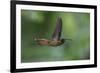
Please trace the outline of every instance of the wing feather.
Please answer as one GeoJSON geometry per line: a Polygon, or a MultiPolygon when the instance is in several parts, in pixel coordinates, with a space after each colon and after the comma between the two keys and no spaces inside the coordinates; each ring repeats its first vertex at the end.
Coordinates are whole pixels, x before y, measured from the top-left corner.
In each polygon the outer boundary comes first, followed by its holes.
{"type": "Polygon", "coordinates": [[[61,17],[58,17],[56,22],[56,26],[53,34],[52,37],[53,40],[60,40],[62,29],[62,21],[61,17]]]}

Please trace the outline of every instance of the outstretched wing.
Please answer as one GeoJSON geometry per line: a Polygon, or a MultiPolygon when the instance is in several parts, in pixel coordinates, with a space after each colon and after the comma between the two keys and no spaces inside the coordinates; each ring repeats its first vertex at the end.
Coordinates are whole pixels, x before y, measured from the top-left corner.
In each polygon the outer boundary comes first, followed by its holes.
{"type": "Polygon", "coordinates": [[[52,40],[60,40],[62,29],[62,21],[61,17],[58,17],[56,23],[55,31],[54,32],[52,36],[52,40]]]}

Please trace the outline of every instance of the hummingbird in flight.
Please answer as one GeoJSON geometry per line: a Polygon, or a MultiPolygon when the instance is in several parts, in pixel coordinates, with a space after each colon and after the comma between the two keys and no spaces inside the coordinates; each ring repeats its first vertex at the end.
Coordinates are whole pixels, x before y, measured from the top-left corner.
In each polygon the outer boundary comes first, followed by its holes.
{"type": "Polygon", "coordinates": [[[54,46],[59,46],[63,44],[64,44],[65,40],[71,40],[69,39],[61,39],[62,25],[62,21],[61,17],[57,17],[56,26],[52,36],[52,39],[48,40],[49,39],[39,38],[41,39],[34,38],[34,39],[37,43],[37,44],[41,45],[54,46]]]}

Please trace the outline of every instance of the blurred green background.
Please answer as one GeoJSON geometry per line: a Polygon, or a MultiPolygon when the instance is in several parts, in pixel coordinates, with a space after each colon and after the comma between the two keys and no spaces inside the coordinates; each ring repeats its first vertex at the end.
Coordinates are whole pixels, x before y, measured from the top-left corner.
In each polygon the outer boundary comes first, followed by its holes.
{"type": "Polygon", "coordinates": [[[90,14],[88,13],[70,12],[59,12],[47,11],[43,11],[25,10],[21,10],[21,62],[40,62],[55,61],[59,61],[76,60],[85,60],[90,58],[90,14]],[[62,28],[62,33],[61,38],[70,39],[72,39],[72,41],[70,41],[66,40],[66,41],[63,45],[55,47],[49,46],[41,46],[36,43],[36,41],[34,41],[33,37],[49,39],[51,39],[53,33],[56,25],[56,21],[58,16],[62,18],[63,25],[62,28]]]}

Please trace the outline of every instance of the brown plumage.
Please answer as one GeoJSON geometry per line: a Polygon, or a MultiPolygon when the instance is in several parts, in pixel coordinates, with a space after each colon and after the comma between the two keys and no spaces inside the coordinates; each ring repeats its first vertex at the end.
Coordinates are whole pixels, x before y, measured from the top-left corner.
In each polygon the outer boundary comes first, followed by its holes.
{"type": "Polygon", "coordinates": [[[62,27],[62,19],[59,17],[58,16],[56,23],[55,31],[53,33],[52,39],[51,40],[45,39],[35,39],[39,45],[43,45],[54,46],[58,46],[63,44],[65,40],[64,39],[60,39],[61,35],[62,27]]]}

